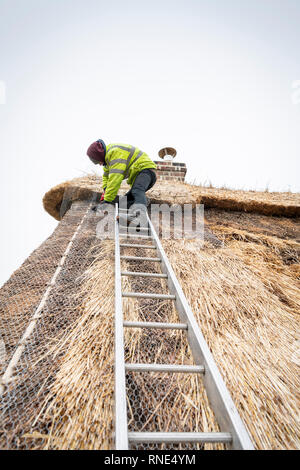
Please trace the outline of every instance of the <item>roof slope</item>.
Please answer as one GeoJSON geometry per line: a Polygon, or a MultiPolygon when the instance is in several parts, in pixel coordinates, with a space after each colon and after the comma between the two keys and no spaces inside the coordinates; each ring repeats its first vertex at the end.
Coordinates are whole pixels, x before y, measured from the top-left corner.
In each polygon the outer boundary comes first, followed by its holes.
{"type": "MultiPolygon", "coordinates": [[[[175,239],[162,240],[163,245],[226,384],[257,449],[299,449],[299,388],[300,234],[299,213],[299,195],[287,193],[260,193],[203,188],[182,183],[158,182],[149,194],[153,202],[186,203],[205,203],[205,224],[221,243],[216,247],[209,238],[202,245],[199,240],[175,239]]],[[[96,238],[99,217],[89,208],[88,198],[99,195],[99,177],[89,176],[64,183],[52,189],[44,196],[45,209],[61,221],[49,239],[31,255],[0,290],[0,333],[6,349],[6,356],[0,366],[5,369],[46,292],[50,289],[48,299],[12,379],[7,385],[6,394],[0,399],[5,411],[4,432],[0,437],[0,448],[69,449],[111,449],[113,445],[114,402],[113,395],[114,370],[113,365],[114,266],[113,241],[96,238]]],[[[199,379],[180,375],[144,376],[130,374],[128,382],[131,430],[178,431],[183,422],[187,431],[214,431],[218,428],[199,379]]],[[[193,363],[183,332],[129,330],[125,334],[126,361],[193,363]]],[[[134,321],[178,321],[172,301],[124,298],[124,319],[134,321]]],[[[123,278],[123,289],[128,291],[168,293],[167,282],[162,279],[148,285],[143,277],[123,278]]],[[[123,270],[160,270],[156,267],[123,259],[123,270]]],[[[147,256],[146,248],[126,247],[124,255],[147,256]]]]}

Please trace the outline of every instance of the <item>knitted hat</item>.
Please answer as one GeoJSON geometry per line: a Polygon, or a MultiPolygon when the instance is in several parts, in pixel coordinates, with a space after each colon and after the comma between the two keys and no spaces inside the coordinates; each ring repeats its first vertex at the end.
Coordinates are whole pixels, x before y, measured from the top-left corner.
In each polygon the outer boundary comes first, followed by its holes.
{"type": "Polygon", "coordinates": [[[100,139],[99,140],[95,142],[90,145],[87,151],[87,154],[89,157],[95,164],[100,163],[104,164],[105,162],[106,147],[104,142],[100,139]]]}

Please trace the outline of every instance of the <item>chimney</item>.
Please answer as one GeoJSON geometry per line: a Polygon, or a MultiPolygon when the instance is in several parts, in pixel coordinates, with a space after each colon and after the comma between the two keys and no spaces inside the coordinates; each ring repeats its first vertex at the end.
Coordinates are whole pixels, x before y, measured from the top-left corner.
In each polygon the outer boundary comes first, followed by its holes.
{"type": "Polygon", "coordinates": [[[174,163],[173,160],[177,153],[176,149],[169,147],[165,147],[158,152],[159,157],[163,160],[158,161],[154,161],[157,166],[157,180],[171,181],[184,182],[187,169],[185,163],[174,163]]]}

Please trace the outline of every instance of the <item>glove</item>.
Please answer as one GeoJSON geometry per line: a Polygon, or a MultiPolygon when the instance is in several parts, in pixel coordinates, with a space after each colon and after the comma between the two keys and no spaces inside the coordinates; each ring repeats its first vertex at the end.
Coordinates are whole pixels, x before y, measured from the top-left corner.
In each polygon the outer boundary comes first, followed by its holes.
{"type": "Polygon", "coordinates": [[[100,202],[102,202],[104,199],[106,187],[105,189],[104,187],[103,192],[101,196],[100,202]]]}

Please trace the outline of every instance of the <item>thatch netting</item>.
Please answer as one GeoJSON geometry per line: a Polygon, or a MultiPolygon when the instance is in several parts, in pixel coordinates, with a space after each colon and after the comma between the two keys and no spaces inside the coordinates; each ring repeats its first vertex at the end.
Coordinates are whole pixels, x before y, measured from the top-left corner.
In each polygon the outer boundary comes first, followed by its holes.
{"type": "MultiPolygon", "coordinates": [[[[96,228],[99,217],[89,210],[90,199],[99,193],[99,183],[96,177],[87,177],[64,184],[48,192],[44,199],[44,206],[55,216],[66,213],[52,236],[26,260],[0,291],[1,333],[1,376],[6,369],[67,248],[71,238],[76,235],[41,313],[35,329],[0,400],[2,414],[0,430],[0,448],[17,449],[112,449],[114,425],[113,397],[114,331],[114,265],[113,242],[96,239],[96,228]]],[[[237,192],[229,211],[224,209],[225,203],[214,205],[225,191],[159,182],[149,194],[152,201],[175,203],[196,203],[205,195],[214,194],[214,202],[205,208],[206,227],[222,242],[217,249],[208,237],[202,246],[198,240],[162,240],[165,249],[235,403],[256,447],[260,449],[299,449],[299,378],[300,356],[299,320],[300,238],[299,218],[291,216],[299,213],[299,195],[237,192]]],[[[217,431],[218,427],[199,377],[190,375],[127,373],[128,423],[131,431],[217,431]]],[[[130,362],[149,362],[193,364],[193,359],[183,331],[125,329],[126,360],[130,362]]],[[[178,322],[178,317],[171,300],[128,299],[123,302],[125,320],[178,322]]],[[[123,290],[168,293],[165,279],[123,278],[123,290]]],[[[159,271],[159,266],[123,260],[123,270],[159,271]]],[[[125,255],[147,256],[147,250],[140,248],[123,248],[125,255]]],[[[220,444],[204,448],[223,448],[220,444]]],[[[203,448],[196,445],[178,448],[203,448]]]]}

